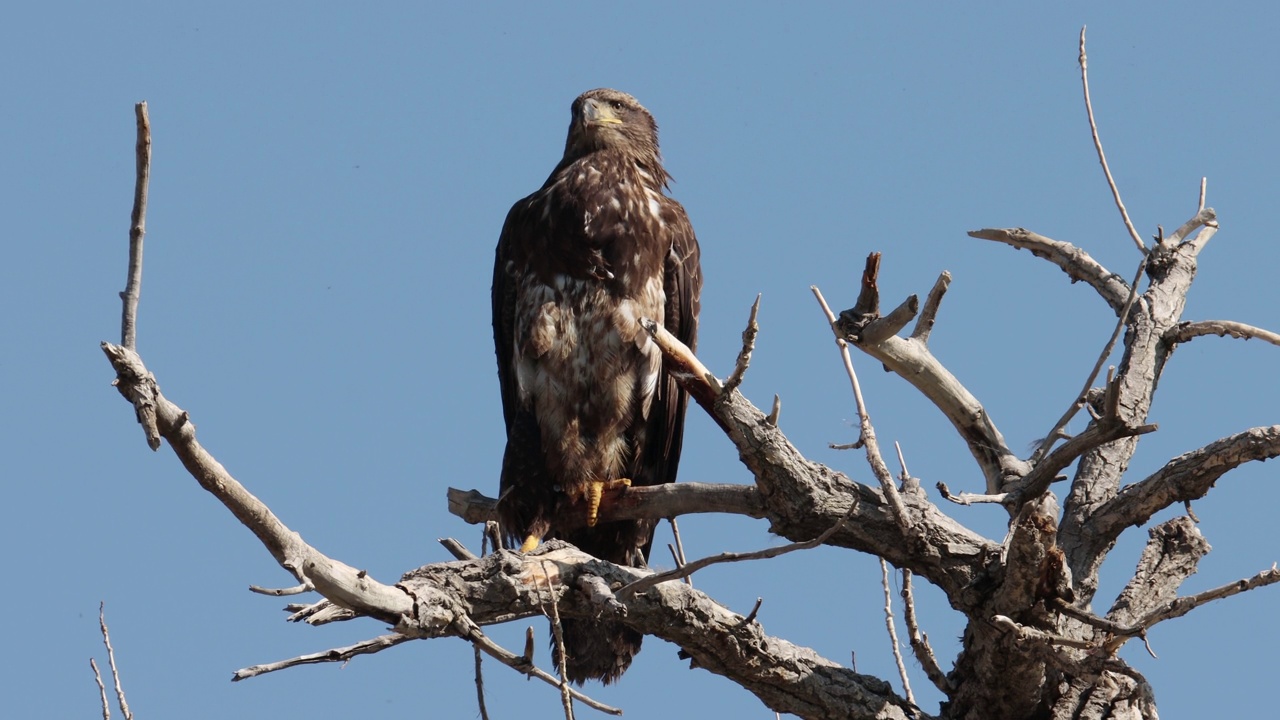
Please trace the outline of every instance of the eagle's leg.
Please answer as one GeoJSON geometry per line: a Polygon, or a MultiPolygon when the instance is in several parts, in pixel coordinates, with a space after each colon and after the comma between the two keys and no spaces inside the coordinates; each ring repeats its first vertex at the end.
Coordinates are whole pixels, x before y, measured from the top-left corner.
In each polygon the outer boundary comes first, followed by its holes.
{"type": "Polygon", "coordinates": [[[630,479],[622,478],[618,479],[598,481],[591,481],[588,486],[588,502],[587,523],[588,527],[594,527],[597,523],[603,492],[608,489],[628,488],[631,484],[630,479]]]}
{"type": "Polygon", "coordinates": [[[518,552],[527,553],[537,548],[541,541],[541,536],[535,533],[534,533],[527,536],[520,547],[518,552]]]}

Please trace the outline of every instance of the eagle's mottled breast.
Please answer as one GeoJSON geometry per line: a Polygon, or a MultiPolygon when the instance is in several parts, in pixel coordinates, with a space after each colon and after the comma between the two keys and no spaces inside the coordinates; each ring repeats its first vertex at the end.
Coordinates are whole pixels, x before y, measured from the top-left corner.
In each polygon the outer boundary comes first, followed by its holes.
{"type": "Polygon", "coordinates": [[[636,321],[641,317],[663,319],[665,309],[663,262],[672,245],[662,212],[666,198],[653,187],[654,177],[633,163],[596,154],[566,166],[529,202],[528,211],[537,214],[544,231],[527,246],[527,258],[512,258],[534,270],[516,279],[515,371],[520,401],[538,417],[547,468],[571,498],[582,494],[588,481],[627,477],[635,453],[644,443],[645,424],[661,371],[661,353],[636,321]]]}

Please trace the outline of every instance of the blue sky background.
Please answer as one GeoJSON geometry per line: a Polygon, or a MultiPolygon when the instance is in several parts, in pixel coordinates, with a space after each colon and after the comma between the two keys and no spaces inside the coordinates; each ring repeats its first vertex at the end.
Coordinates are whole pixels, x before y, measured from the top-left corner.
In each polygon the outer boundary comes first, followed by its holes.
{"type": "MultiPolygon", "coordinates": [[[[1020,225],[1084,247],[1110,269],[1130,277],[1139,259],[1119,220],[1093,153],[1080,95],[1076,37],[1088,23],[1094,105],[1116,180],[1142,234],[1176,227],[1193,214],[1201,175],[1223,226],[1203,255],[1187,318],[1227,318],[1280,329],[1276,198],[1280,193],[1277,10],[1257,4],[1137,3],[978,6],[970,4],[475,4],[450,8],[410,3],[330,10],[308,3],[220,3],[198,7],[168,3],[26,3],[8,9],[0,26],[0,184],[10,240],[0,276],[10,348],[0,361],[8,381],[0,424],[6,478],[0,532],[6,575],[0,606],[10,663],[0,685],[12,717],[95,717],[99,707],[87,660],[103,656],[95,616],[103,599],[133,710],[147,717],[475,717],[471,648],[457,639],[414,643],[346,664],[305,667],[232,685],[234,669],[349,643],[385,631],[368,620],[315,629],[283,623],[282,601],[248,594],[246,586],[292,584],[251,535],[187,476],[169,451],[149,452],[97,343],[117,339],[134,171],[134,101],[150,101],[155,151],[138,347],[169,397],[190,412],[204,444],[282,519],[320,549],[385,581],[446,555],[435,539],[453,535],[478,550],[479,532],[446,513],[445,487],[495,489],[503,439],[487,307],[493,247],[507,207],[540,185],[560,156],[571,99],[587,88],[612,86],[635,94],[658,118],[667,165],[701,239],[706,277],[700,355],[722,375],[731,367],[751,299],[763,292],[759,347],[743,391],[760,406],[783,396],[782,429],[808,455],[871,482],[862,456],[825,449],[854,438],[852,402],[836,352],[807,287],[817,283],[837,307],[851,306],[864,256],[882,250],[886,304],[926,291],[942,269],[955,276],[931,344],[1018,448],[1043,435],[1071,400],[1115,322],[1103,301],[1042,260],[965,236],[967,229],[1020,225]]],[[[760,563],[709,568],[695,584],[742,613],[761,595],[765,630],[897,682],[884,629],[878,564],[853,552],[822,549],[760,563]]],[[[1132,645],[1123,652],[1153,682],[1164,718],[1252,715],[1269,706],[1280,631],[1274,588],[1207,606],[1150,634],[1159,661],[1132,645]]],[[[1131,481],[1181,453],[1246,427],[1280,422],[1276,347],[1208,337],[1179,348],[1164,376],[1131,481]]],[[[1280,496],[1272,464],[1232,472],[1195,508],[1213,548],[1184,593],[1249,576],[1280,559],[1273,509],[1280,496]]],[[[637,716],[772,718],[748,692],[677,659],[675,647],[651,639],[619,687],[588,692],[637,716]]],[[[904,382],[855,357],[881,441],[901,441],[913,475],[977,492],[983,481],[947,423],[904,382]]],[[[694,409],[681,478],[749,483],[729,442],[694,409]]],[[[778,544],[758,520],[697,516],[681,522],[690,556],[778,544]]],[[[557,693],[490,662],[486,674],[491,717],[557,716],[557,693]]],[[[923,626],[948,667],[962,626],[936,590],[919,587],[923,626]]],[[[1110,560],[1096,605],[1104,610],[1131,572],[1146,531],[1131,529],[1110,560]]],[[[978,507],[952,513],[993,539],[1005,534],[1000,510],[978,507]]],[[[912,681],[924,708],[936,712],[938,697],[917,670],[912,681]]],[[[526,622],[493,631],[498,641],[517,648],[526,622]]]]}

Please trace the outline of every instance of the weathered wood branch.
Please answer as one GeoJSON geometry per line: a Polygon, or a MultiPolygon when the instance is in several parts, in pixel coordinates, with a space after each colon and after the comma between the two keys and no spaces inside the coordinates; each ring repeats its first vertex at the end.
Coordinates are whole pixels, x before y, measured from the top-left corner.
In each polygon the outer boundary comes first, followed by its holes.
{"type": "MultiPolygon", "coordinates": [[[[700,513],[725,513],[764,518],[764,503],[756,486],[718,483],[682,482],[651,486],[638,486],[605,492],[599,511],[599,521],[631,519],[662,519],[700,513]]],[[[449,488],[447,492],[449,511],[471,525],[496,519],[496,500],[475,489],[467,491],[449,488]]],[[[572,506],[566,506],[555,516],[554,525],[563,530],[571,530],[586,525],[585,513],[572,506]]]]}
{"type": "MultiPolygon", "coordinates": [[[[679,646],[694,665],[726,677],[758,696],[770,709],[807,718],[896,718],[923,717],[903,699],[895,695],[884,681],[857,673],[783,639],[767,635],[758,621],[749,621],[682,582],[667,582],[639,593],[611,598],[626,610],[613,616],[640,632],[662,638],[679,646]]],[[[625,586],[649,573],[600,561],[558,541],[551,541],[526,556],[505,550],[475,561],[432,564],[406,574],[398,586],[417,599],[415,606],[437,602],[431,597],[441,590],[448,595],[447,606],[466,609],[467,616],[480,625],[541,614],[547,603],[554,602],[561,616],[576,617],[601,612],[578,588],[583,577],[595,576],[611,587],[625,586]]]]}
{"type": "Polygon", "coordinates": [[[1002,229],[986,228],[968,232],[969,237],[1000,242],[1018,249],[1027,249],[1034,255],[1052,262],[1068,275],[1072,282],[1083,281],[1090,285],[1108,304],[1119,317],[1124,311],[1129,290],[1128,282],[1121,276],[1108,270],[1094,259],[1084,250],[1066,242],[1055,240],[1023,228],[1012,228],[1002,229]]]}
{"type": "Polygon", "coordinates": [[[1208,335],[1227,336],[1239,339],[1258,339],[1274,345],[1280,345],[1280,334],[1240,322],[1220,320],[1207,320],[1205,321],[1192,321],[1180,323],[1165,333],[1165,341],[1171,345],[1187,342],[1195,338],[1208,335]]]}
{"type": "MultiPolygon", "coordinates": [[[[984,407],[968,390],[932,353],[922,337],[903,338],[893,334],[867,333],[868,318],[850,310],[841,313],[837,324],[846,341],[882,363],[912,385],[935,405],[951,423],[968,447],[983,473],[988,494],[1000,493],[1005,485],[1021,478],[1028,472],[1029,466],[1014,454],[984,407]]],[[[907,319],[902,319],[895,332],[907,323],[907,319]]]]}
{"type": "Polygon", "coordinates": [[[151,134],[149,114],[146,101],[135,104],[136,128],[136,173],[133,208],[131,214],[129,257],[125,290],[120,293],[122,301],[121,345],[132,350],[136,350],[136,324],[141,291],[143,248],[146,229],[146,213],[148,198],[151,161],[151,134]]]}
{"type": "Polygon", "coordinates": [[[944,589],[956,604],[963,604],[975,579],[986,572],[987,559],[999,555],[999,547],[944,514],[921,494],[903,494],[904,512],[910,519],[910,534],[903,530],[880,489],[854,482],[845,475],[804,457],[777,427],[767,421],[765,414],[736,390],[724,393],[713,375],[685,346],[657,323],[644,324],[670,363],[689,369],[674,376],[725,431],[738,450],[740,458],[755,477],[771,532],[799,543],[816,537],[834,525],[855,501],[860,505],[826,544],[860,550],[882,557],[900,568],[908,568],[944,589]]]}
{"type": "Polygon", "coordinates": [[[1098,541],[1114,540],[1125,528],[1143,524],[1157,512],[1174,504],[1204,497],[1217,481],[1229,471],[1247,462],[1263,461],[1280,456],[1280,425],[1252,428],[1215,441],[1205,446],[1174,458],[1146,478],[1123,488],[1114,498],[1098,508],[1090,525],[1098,541]]]}
{"type": "Polygon", "coordinates": [[[154,408],[158,434],[165,439],[188,472],[258,538],[281,566],[301,582],[310,584],[324,596],[339,605],[392,624],[411,609],[409,598],[394,587],[378,583],[363,572],[327,557],[306,543],[275,516],[269,508],[239,483],[196,439],[195,427],[186,412],[163,396],[153,375],[148,371],[137,353],[121,346],[102,342],[102,348],[117,373],[116,385],[123,396],[135,404],[135,412],[140,403],[151,403],[154,408]]]}

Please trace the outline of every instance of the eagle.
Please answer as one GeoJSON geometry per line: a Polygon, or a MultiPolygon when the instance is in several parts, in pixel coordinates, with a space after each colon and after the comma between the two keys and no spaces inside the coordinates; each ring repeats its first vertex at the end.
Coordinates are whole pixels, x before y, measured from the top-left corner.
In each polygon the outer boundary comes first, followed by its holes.
{"type": "MultiPolygon", "coordinates": [[[[702,279],[699,247],[684,207],[666,194],[671,177],[662,165],[655,119],[633,96],[613,89],[594,89],[574,99],[563,157],[540,189],[514,204],[507,216],[497,245],[492,292],[494,335],[507,440],[502,463],[498,515],[506,545],[528,553],[544,539],[561,538],[595,557],[626,566],[645,567],[653,538],[655,520],[597,521],[603,490],[675,482],[688,396],[665,370],[663,356],[638,321],[646,317],[658,322],[691,348],[695,348],[702,279]]],[[[575,618],[562,620],[566,675],[578,685],[595,678],[607,684],[619,679],[641,647],[642,635],[612,620],[575,618]]]]}

